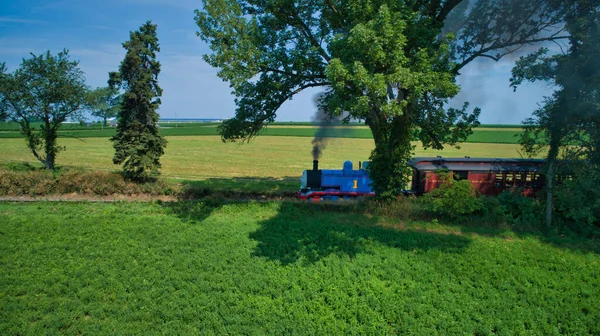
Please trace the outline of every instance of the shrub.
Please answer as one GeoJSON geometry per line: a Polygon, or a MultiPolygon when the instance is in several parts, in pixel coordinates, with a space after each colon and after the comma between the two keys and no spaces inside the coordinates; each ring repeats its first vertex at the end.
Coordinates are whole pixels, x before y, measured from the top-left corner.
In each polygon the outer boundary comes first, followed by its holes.
{"type": "Polygon", "coordinates": [[[31,171],[36,170],[36,168],[28,163],[26,161],[25,163],[19,162],[11,162],[11,163],[4,164],[6,168],[11,171],[31,171]]]}
{"type": "Polygon", "coordinates": [[[507,190],[500,194],[498,197],[501,209],[499,211],[504,212],[510,225],[514,227],[522,228],[541,227],[544,219],[544,205],[534,198],[524,197],[520,189],[515,189],[513,190],[507,190]]]}
{"type": "Polygon", "coordinates": [[[480,198],[482,203],[482,208],[474,214],[477,214],[473,220],[477,222],[479,226],[484,225],[488,227],[506,227],[512,224],[512,217],[508,213],[506,208],[501,203],[498,197],[492,196],[485,196],[480,198]]]}
{"type": "Polygon", "coordinates": [[[565,181],[557,186],[554,191],[554,212],[555,223],[578,232],[587,231],[592,228],[600,228],[600,192],[598,189],[599,175],[590,170],[584,177],[580,175],[569,181],[565,181]]]}
{"type": "Polygon", "coordinates": [[[102,171],[64,170],[55,173],[44,170],[20,171],[0,170],[0,196],[19,196],[23,195],[36,196],[41,196],[57,194],[67,194],[74,193],[99,196],[106,196],[116,194],[132,195],[137,194],[162,195],[172,195],[178,193],[177,187],[160,180],[140,184],[124,179],[122,174],[102,171]]]}
{"type": "Polygon", "coordinates": [[[388,217],[410,220],[429,220],[433,217],[425,204],[416,197],[403,197],[389,200],[379,200],[375,199],[367,201],[365,204],[365,208],[364,213],[388,217]]]}
{"type": "Polygon", "coordinates": [[[424,196],[424,201],[429,204],[434,212],[454,218],[457,218],[465,215],[474,213],[482,208],[483,204],[481,200],[478,196],[476,190],[468,180],[461,180],[455,181],[449,172],[438,172],[443,182],[440,186],[424,196]]]}

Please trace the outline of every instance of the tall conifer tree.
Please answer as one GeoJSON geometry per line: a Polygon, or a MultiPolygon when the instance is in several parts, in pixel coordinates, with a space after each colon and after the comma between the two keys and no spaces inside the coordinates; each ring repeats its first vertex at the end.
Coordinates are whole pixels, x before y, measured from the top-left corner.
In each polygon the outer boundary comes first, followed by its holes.
{"type": "Polygon", "coordinates": [[[162,89],[158,85],[158,75],[160,71],[160,64],[156,59],[156,53],[160,51],[156,30],[157,26],[148,21],[137,31],[130,33],[130,39],[122,45],[127,51],[126,55],[120,66],[119,71],[110,73],[109,86],[114,87],[120,87],[125,91],[118,116],[117,134],[111,138],[116,152],[112,162],[116,164],[123,164],[123,169],[127,177],[136,180],[143,180],[157,176],[161,166],[159,160],[164,153],[167,142],[159,133],[157,124],[159,117],[156,111],[161,102],[162,89]]]}

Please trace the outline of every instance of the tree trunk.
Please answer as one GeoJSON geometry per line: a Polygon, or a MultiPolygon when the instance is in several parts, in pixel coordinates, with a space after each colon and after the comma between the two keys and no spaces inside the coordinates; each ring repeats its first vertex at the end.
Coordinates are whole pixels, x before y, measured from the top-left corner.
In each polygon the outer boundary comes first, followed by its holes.
{"type": "Polygon", "coordinates": [[[547,194],[546,201],[546,226],[549,230],[552,224],[552,220],[553,198],[553,190],[554,168],[554,159],[550,159],[549,162],[547,177],[546,182],[547,180],[546,190],[547,194]]]}
{"type": "Polygon", "coordinates": [[[367,123],[372,131],[375,144],[375,148],[370,155],[371,162],[369,166],[369,175],[373,183],[373,188],[378,198],[385,199],[389,199],[397,197],[405,187],[408,179],[406,162],[411,158],[411,145],[410,141],[411,127],[405,123],[408,121],[406,115],[394,117],[391,122],[384,119],[380,124],[371,119],[367,123]]]}
{"type": "Polygon", "coordinates": [[[55,161],[57,149],[56,142],[57,136],[57,132],[53,127],[49,127],[49,128],[44,135],[46,157],[44,161],[44,164],[47,170],[55,170],[55,161]]]}
{"type": "Polygon", "coordinates": [[[565,113],[561,113],[558,115],[554,115],[553,118],[555,122],[549,130],[550,132],[550,138],[548,155],[547,159],[548,163],[548,168],[546,182],[546,227],[551,229],[552,221],[553,199],[553,194],[555,170],[556,161],[559,155],[561,140],[563,137],[563,131],[562,127],[565,123],[565,113]]]}
{"type": "Polygon", "coordinates": [[[105,116],[103,119],[103,127],[107,127],[107,119],[105,116]]]}

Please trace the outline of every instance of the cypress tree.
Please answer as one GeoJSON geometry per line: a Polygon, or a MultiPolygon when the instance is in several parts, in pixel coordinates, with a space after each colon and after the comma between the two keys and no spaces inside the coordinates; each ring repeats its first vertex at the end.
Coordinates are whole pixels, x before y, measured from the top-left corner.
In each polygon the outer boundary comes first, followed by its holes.
{"type": "Polygon", "coordinates": [[[157,26],[148,21],[138,31],[130,32],[130,39],[122,45],[127,51],[126,55],[119,68],[119,72],[110,73],[109,83],[110,87],[119,87],[125,91],[118,115],[117,134],[111,138],[115,149],[113,160],[114,164],[123,164],[124,175],[131,179],[141,181],[156,177],[159,173],[160,163],[159,159],[164,153],[167,142],[159,133],[158,126],[158,115],[156,111],[161,102],[162,89],[158,85],[158,75],[160,71],[160,64],[156,59],[156,53],[160,51],[156,30],[157,26]]]}

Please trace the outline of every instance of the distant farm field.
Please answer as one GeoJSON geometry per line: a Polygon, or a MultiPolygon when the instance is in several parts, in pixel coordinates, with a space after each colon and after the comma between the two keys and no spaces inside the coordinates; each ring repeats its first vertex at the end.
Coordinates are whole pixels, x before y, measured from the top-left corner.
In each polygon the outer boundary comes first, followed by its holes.
{"type": "MultiPolygon", "coordinates": [[[[303,170],[312,167],[311,138],[301,137],[285,137],[263,136],[257,138],[248,144],[223,143],[218,136],[167,136],[168,144],[162,160],[162,175],[167,178],[194,179],[246,177],[258,178],[297,179],[303,170]]],[[[58,155],[57,162],[59,166],[79,167],[88,169],[117,170],[121,167],[112,164],[113,148],[108,138],[86,138],[82,139],[62,138],[58,142],[68,149],[58,155]]],[[[357,139],[335,138],[329,140],[321,159],[321,168],[340,168],[344,160],[352,160],[356,166],[359,161],[367,160],[374,145],[372,139],[357,139]]],[[[463,156],[480,157],[519,157],[519,145],[509,144],[501,144],[463,143],[460,150],[448,147],[442,151],[416,149],[416,156],[434,156],[459,157],[463,156]]],[[[26,162],[36,165],[36,160],[26,147],[23,139],[1,139],[0,144],[0,163],[19,162],[26,162]]]]}
{"type": "MultiPolygon", "coordinates": [[[[519,128],[513,127],[504,127],[496,126],[475,128],[473,134],[467,138],[466,143],[493,143],[516,144],[518,140],[517,135],[523,131],[519,128]]],[[[161,134],[165,136],[211,136],[218,135],[217,123],[161,123],[161,134]]],[[[115,133],[115,127],[102,128],[97,123],[89,127],[72,124],[64,124],[59,133],[60,137],[67,138],[112,137],[115,133]]],[[[260,134],[267,136],[314,137],[315,133],[319,128],[302,123],[279,123],[268,127],[260,134]]],[[[335,138],[347,138],[372,139],[371,131],[367,126],[355,125],[326,127],[325,136],[335,138]]],[[[0,138],[19,138],[18,125],[11,123],[0,124],[0,138]]]]}
{"type": "Polygon", "coordinates": [[[313,204],[282,202],[221,204],[213,202],[166,203],[44,203],[18,204],[0,202],[0,333],[4,335],[140,335],[157,334],[180,335],[384,335],[600,335],[600,260],[597,241],[565,237],[525,236],[502,230],[479,231],[466,227],[417,222],[319,208],[313,204]]]}

